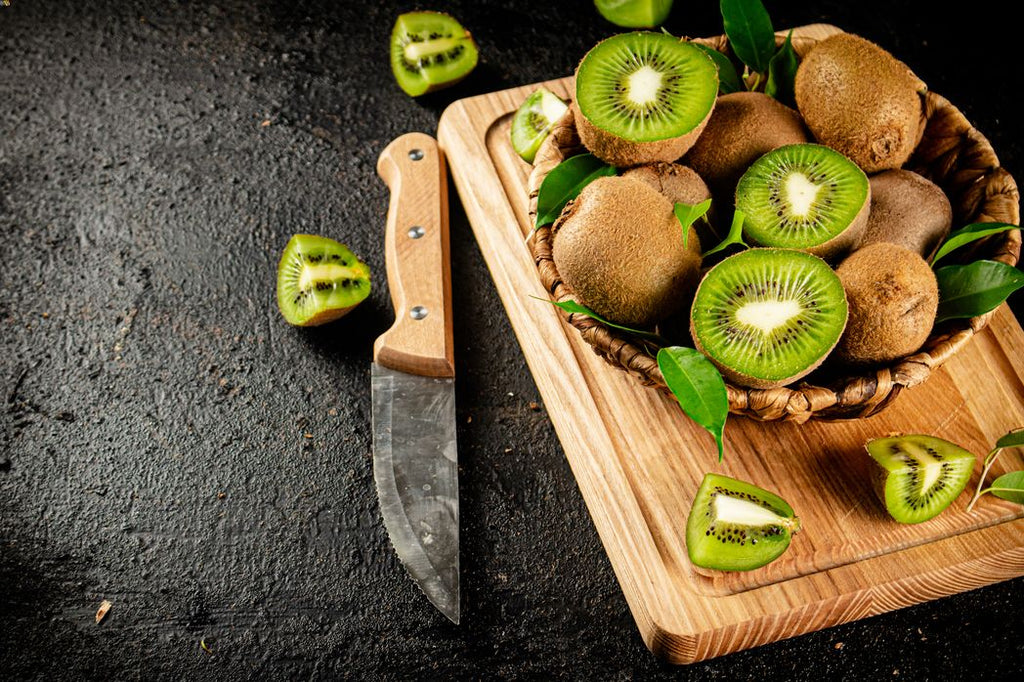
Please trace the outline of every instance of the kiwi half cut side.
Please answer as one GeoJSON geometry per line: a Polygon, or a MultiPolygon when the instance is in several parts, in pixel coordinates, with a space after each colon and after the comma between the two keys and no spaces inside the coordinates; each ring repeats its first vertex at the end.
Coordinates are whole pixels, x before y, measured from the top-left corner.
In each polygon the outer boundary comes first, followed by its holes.
{"type": "Polygon", "coordinates": [[[513,148],[524,161],[532,163],[540,146],[547,137],[551,129],[563,116],[569,106],[559,97],[545,88],[539,87],[526,98],[516,112],[512,119],[510,135],[513,148]]]}
{"type": "Polygon", "coordinates": [[[866,445],[868,452],[880,467],[875,490],[892,518],[902,523],[919,523],[931,519],[947,508],[962,493],[970,479],[976,459],[972,453],[949,441],[930,435],[910,434],[871,440],[866,445]]]}
{"type": "Polygon", "coordinates": [[[841,280],[824,260],[806,252],[789,249],[753,248],[726,258],[708,271],[699,285],[691,309],[691,333],[696,347],[714,363],[726,378],[738,385],[756,388],[772,388],[789,384],[804,376],[820,365],[840,339],[848,319],[848,307],[841,280]]]}
{"type": "Polygon", "coordinates": [[[450,86],[467,76],[476,66],[478,59],[478,49],[470,33],[456,19],[445,13],[428,11],[402,13],[397,19],[391,34],[391,66],[396,81],[407,94],[414,97],[450,86]]]}
{"type": "Polygon", "coordinates": [[[290,239],[280,259],[277,275],[277,300],[279,309],[288,323],[299,326],[317,326],[342,317],[368,297],[371,288],[369,267],[363,263],[344,245],[334,240],[321,236],[297,234],[290,239]]]}
{"type": "Polygon", "coordinates": [[[799,531],[800,523],[791,506],[776,494],[752,484],[714,473],[708,473],[704,477],[689,513],[686,529],[687,552],[692,563],[699,568],[732,571],[744,571],[759,568],[778,558],[789,546],[793,535],[799,531]]]}
{"type": "Polygon", "coordinates": [[[660,161],[673,162],[680,158],[694,143],[706,124],[715,104],[718,88],[718,72],[710,57],[694,45],[662,33],[639,31],[619,34],[600,42],[585,55],[576,70],[574,117],[581,140],[588,150],[609,164],[624,167],[660,161]]]}
{"type": "Polygon", "coordinates": [[[763,246],[803,249],[830,261],[856,246],[867,223],[870,206],[870,186],[867,176],[858,166],[841,154],[823,145],[807,143],[782,146],[763,155],[749,167],[739,180],[736,190],[736,208],[745,214],[744,234],[751,242],[763,246]]]}

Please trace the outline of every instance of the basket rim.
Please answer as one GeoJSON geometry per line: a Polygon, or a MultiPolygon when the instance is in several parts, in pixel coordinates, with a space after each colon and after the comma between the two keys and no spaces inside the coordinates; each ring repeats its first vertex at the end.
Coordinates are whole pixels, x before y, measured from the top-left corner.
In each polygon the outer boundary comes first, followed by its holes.
{"type": "MultiPolygon", "coordinates": [[[[857,369],[820,387],[801,380],[790,385],[768,389],[747,388],[726,382],[730,413],[746,415],[762,421],[865,418],[881,411],[904,389],[920,384],[986,326],[996,310],[973,318],[952,320],[936,325],[920,350],[887,366],[857,369]]],[[[933,164],[943,172],[945,183],[932,178],[949,195],[948,185],[954,183],[962,189],[963,198],[974,202],[967,222],[998,221],[1019,225],[1019,193],[1014,179],[1000,164],[991,143],[948,100],[928,89],[924,102],[929,134],[934,120],[951,125],[957,134],[928,139],[929,150],[938,152],[934,158],[917,159],[921,143],[904,169],[930,171],[933,164]]],[[[669,390],[647,346],[628,335],[585,315],[562,311],[563,317],[580,332],[586,342],[609,363],[634,375],[642,383],[665,391],[669,390]]],[[[539,185],[554,166],[574,153],[586,151],[577,137],[571,108],[555,127],[538,152],[528,179],[530,218],[536,220],[539,185]]],[[[572,291],[563,283],[551,256],[552,225],[535,229],[527,240],[546,289],[554,301],[575,300],[572,291]]],[[[991,252],[981,256],[1011,265],[1018,264],[1021,246],[1020,228],[1003,232],[975,245],[986,244],[991,252]]],[[[843,30],[825,23],[793,29],[793,44],[801,58],[818,40],[843,30]]],[[[728,39],[724,35],[692,40],[720,50],[728,50],[728,39]]],[[[776,32],[777,40],[784,40],[789,30],[776,32]]]]}

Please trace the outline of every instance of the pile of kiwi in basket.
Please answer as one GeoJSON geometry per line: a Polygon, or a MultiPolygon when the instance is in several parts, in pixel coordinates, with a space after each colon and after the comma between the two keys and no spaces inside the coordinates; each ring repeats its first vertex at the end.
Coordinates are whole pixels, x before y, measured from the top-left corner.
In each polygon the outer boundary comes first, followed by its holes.
{"type": "Polygon", "coordinates": [[[580,303],[607,320],[629,327],[654,328],[671,343],[688,338],[736,385],[767,389],[791,384],[829,360],[848,366],[875,366],[914,354],[927,340],[937,317],[938,287],[928,260],[952,228],[950,200],[937,185],[903,167],[923,134],[925,86],[906,65],[870,41],[846,32],[816,43],[799,64],[794,83],[796,110],[758,91],[718,95],[717,69],[706,53],[691,43],[658,33],[636,32],[613,36],[592,48],[578,65],[572,115],[582,144],[594,155],[622,172],[592,181],[565,208],[553,226],[552,257],[562,279],[580,303]],[[696,222],[682,241],[675,202],[691,205],[713,199],[708,220],[696,222]],[[724,235],[738,212],[747,249],[700,257],[724,235]]]}

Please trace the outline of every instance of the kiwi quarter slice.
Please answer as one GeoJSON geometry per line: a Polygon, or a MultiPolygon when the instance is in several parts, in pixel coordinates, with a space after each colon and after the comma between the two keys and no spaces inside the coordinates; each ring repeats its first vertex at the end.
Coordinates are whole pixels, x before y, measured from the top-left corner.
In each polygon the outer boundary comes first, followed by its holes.
{"type": "Polygon", "coordinates": [[[841,154],[823,145],[805,143],[782,146],[763,155],[750,166],[740,179],[736,189],[736,207],[745,214],[744,234],[751,242],[763,246],[803,249],[830,260],[855,246],[867,223],[870,205],[870,186],[867,176],[858,166],[841,154]]]}
{"type": "Polygon", "coordinates": [[[339,318],[348,313],[368,296],[371,288],[369,267],[363,263],[343,244],[322,236],[297,234],[290,239],[280,259],[277,276],[277,299],[280,312],[289,323],[299,326],[316,326],[339,318]]]}
{"type": "Polygon", "coordinates": [[[792,535],[799,531],[800,523],[791,506],[776,494],[749,483],[714,473],[707,473],[703,480],[689,512],[686,529],[687,552],[693,564],[701,568],[732,571],[752,570],[765,565],[776,559],[789,547],[792,535]]]}
{"type": "Polygon", "coordinates": [[[806,375],[820,364],[838,342],[847,322],[848,306],[840,279],[824,260],[806,252],[789,249],[753,248],[726,258],[708,271],[699,285],[691,309],[691,331],[695,346],[715,364],[726,378],[738,385],[759,388],[771,388],[788,384],[806,375]]]}
{"type": "Polygon", "coordinates": [[[576,70],[574,116],[581,140],[588,150],[612,165],[623,167],[659,161],[675,162],[693,145],[709,118],[715,103],[718,87],[717,69],[707,54],[692,44],[662,33],[638,31],[615,35],[599,43],[584,56],[576,70]]]}
{"type": "Polygon", "coordinates": [[[394,25],[391,37],[391,62],[393,73],[400,87],[410,96],[417,96],[452,85],[468,75],[476,66],[478,59],[478,49],[470,33],[453,17],[445,13],[429,11],[417,11],[400,14],[394,25]]]}
{"type": "Polygon", "coordinates": [[[560,120],[568,109],[568,105],[559,97],[545,88],[539,87],[526,98],[514,115],[511,124],[511,141],[514,149],[527,163],[532,163],[539,148],[548,135],[553,126],[560,120]]]}
{"type": "Polygon", "coordinates": [[[892,518],[902,523],[919,523],[931,519],[948,507],[966,487],[975,465],[975,457],[972,453],[949,441],[930,435],[909,434],[871,440],[866,445],[868,452],[881,468],[875,489],[892,518]]]}

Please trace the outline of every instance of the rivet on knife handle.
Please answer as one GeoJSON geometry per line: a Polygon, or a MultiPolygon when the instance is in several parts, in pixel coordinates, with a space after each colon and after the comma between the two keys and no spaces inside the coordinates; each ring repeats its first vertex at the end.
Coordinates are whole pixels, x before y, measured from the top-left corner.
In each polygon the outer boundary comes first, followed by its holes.
{"type": "Polygon", "coordinates": [[[399,371],[430,377],[454,377],[446,167],[442,152],[433,138],[423,133],[409,133],[394,140],[379,156],[377,172],[392,190],[385,235],[386,270],[396,318],[391,328],[376,340],[374,347],[374,362],[399,371]]]}

